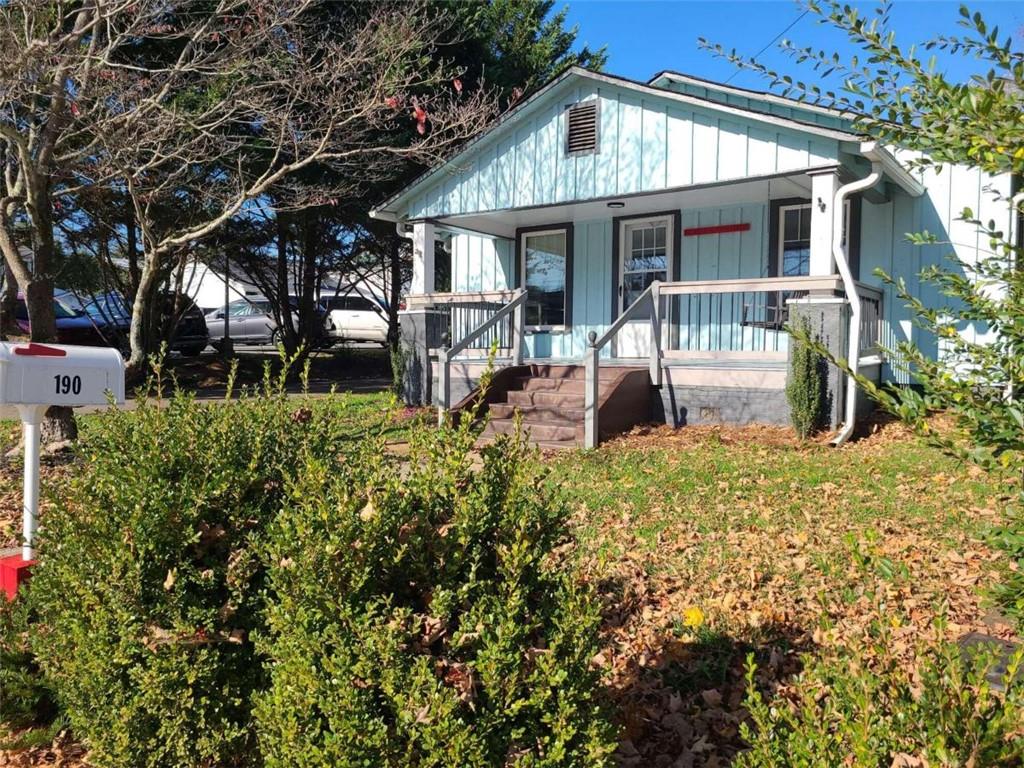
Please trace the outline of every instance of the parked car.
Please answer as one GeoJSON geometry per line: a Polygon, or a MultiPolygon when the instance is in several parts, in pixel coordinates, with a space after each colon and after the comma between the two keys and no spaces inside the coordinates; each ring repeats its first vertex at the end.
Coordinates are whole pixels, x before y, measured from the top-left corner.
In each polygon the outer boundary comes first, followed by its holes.
{"type": "MultiPolygon", "coordinates": [[[[109,345],[118,347],[125,351],[129,348],[128,341],[131,319],[131,312],[122,296],[117,291],[83,298],[80,310],[91,317],[109,345]]],[[[209,345],[209,336],[202,311],[189,300],[189,305],[178,319],[168,346],[169,350],[178,352],[186,356],[197,356],[209,345]]],[[[172,295],[165,295],[161,299],[162,320],[167,318],[174,310],[174,299],[172,295]]]]}
{"type": "MultiPolygon", "coordinates": [[[[170,351],[176,351],[185,356],[192,357],[198,356],[210,343],[211,337],[203,311],[189,299],[185,300],[189,303],[178,319],[169,344],[170,351]]],[[[168,295],[163,298],[164,305],[163,309],[165,317],[170,315],[174,309],[174,296],[168,295]]]]}
{"type": "MultiPolygon", "coordinates": [[[[272,303],[264,298],[235,300],[228,305],[228,325],[232,344],[251,345],[277,344],[280,340],[280,330],[273,312],[272,303]]],[[[209,331],[211,345],[219,351],[222,347],[224,335],[225,313],[222,308],[209,312],[204,318],[209,331]]],[[[290,297],[293,323],[298,323],[297,297],[290,297]]],[[[323,307],[318,305],[316,309],[319,319],[316,327],[322,327],[323,307]]],[[[316,339],[316,346],[322,345],[326,338],[316,339]]]]}
{"type": "MultiPolygon", "coordinates": [[[[108,342],[92,318],[67,302],[54,297],[54,310],[56,321],[57,343],[64,344],[94,346],[107,346],[108,342]]],[[[15,320],[19,328],[26,334],[31,334],[31,326],[24,294],[18,293],[15,311],[15,320]]]]}
{"type": "Polygon", "coordinates": [[[347,295],[327,298],[322,301],[327,311],[324,323],[327,336],[335,340],[350,342],[366,341],[379,343],[383,345],[387,345],[388,321],[383,306],[373,299],[355,293],[347,295]]]}

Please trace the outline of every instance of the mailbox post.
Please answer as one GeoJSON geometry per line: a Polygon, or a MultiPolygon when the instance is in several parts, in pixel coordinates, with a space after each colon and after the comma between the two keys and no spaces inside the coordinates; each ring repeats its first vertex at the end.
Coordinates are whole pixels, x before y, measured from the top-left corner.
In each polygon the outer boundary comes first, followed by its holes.
{"type": "Polygon", "coordinates": [[[16,413],[23,425],[24,445],[23,536],[21,552],[0,558],[0,584],[10,600],[14,598],[19,584],[24,581],[34,560],[33,542],[36,530],[39,496],[40,426],[49,406],[105,405],[112,396],[114,403],[124,403],[124,362],[117,350],[108,348],[29,343],[23,344],[0,342],[0,409],[8,414],[16,413]]]}

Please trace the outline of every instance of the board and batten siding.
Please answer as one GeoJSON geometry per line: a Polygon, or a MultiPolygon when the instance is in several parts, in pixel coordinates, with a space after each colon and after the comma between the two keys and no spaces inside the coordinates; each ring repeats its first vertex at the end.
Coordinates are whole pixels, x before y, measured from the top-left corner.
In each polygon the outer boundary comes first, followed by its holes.
{"type": "MultiPolygon", "coordinates": [[[[572,307],[573,326],[565,331],[532,333],[526,337],[526,356],[538,358],[573,359],[582,358],[590,330],[601,336],[611,323],[611,304],[617,276],[613,274],[612,255],[613,224],[610,218],[605,220],[576,222],[574,226],[574,245],[572,307]]],[[[750,222],[750,231],[686,237],[682,240],[678,279],[685,280],[761,277],[767,274],[768,254],[768,206],[763,203],[685,210],[682,215],[682,228],[750,222]]],[[[517,285],[512,273],[513,258],[511,241],[460,233],[452,236],[453,284],[455,291],[504,290],[517,285]]],[[[740,348],[742,332],[738,332],[736,348],[740,348]]],[[[604,354],[609,355],[612,348],[606,347],[604,354]]]]}
{"type": "MultiPolygon", "coordinates": [[[[910,313],[891,285],[886,285],[872,273],[877,269],[905,282],[910,293],[919,297],[928,307],[941,307],[950,303],[932,284],[919,279],[919,272],[930,265],[953,266],[947,257],[953,254],[968,265],[992,255],[987,239],[974,225],[958,220],[964,208],[970,208],[981,221],[993,220],[1006,233],[1013,232],[1012,215],[1007,205],[996,200],[993,192],[1008,198],[1012,192],[1010,176],[993,177],[965,166],[946,166],[939,172],[931,168],[920,173],[927,192],[917,199],[895,192],[887,203],[875,204],[865,201],[862,207],[861,271],[859,279],[884,289],[884,314],[882,326],[882,344],[893,350],[900,341],[912,341],[933,358],[941,353],[934,338],[915,327],[910,313]],[[939,242],[933,245],[916,246],[908,242],[907,235],[925,231],[934,234],[939,242]]],[[[969,341],[984,341],[989,329],[981,325],[965,324],[959,331],[969,341]]],[[[909,384],[909,376],[886,362],[882,374],[884,380],[909,384]]]]}
{"type": "Polygon", "coordinates": [[[497,129],[463,157],[454,160],[408,203],[407,218],[437,217],[570,202],[792,171],[839,161],[839,142],[783,127],[687,105],[609,85],[570,82],[534,108],[497,129]],[[600,100],[600,148],[597,153],[565,156],[565,106],[592,98],[600,100]]]}

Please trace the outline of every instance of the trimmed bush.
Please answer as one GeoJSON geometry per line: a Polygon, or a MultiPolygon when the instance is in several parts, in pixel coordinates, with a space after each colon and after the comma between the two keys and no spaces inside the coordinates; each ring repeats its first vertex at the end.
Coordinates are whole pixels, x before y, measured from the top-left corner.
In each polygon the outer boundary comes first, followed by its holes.
{"type": "Polygon", "coordinates": [[[877,768],[943,766],[1020,766],[1024,760],[1024,680],[1016,676],[1022,659],[1019,652],[1002,675],[994,674],[996,662],[991,653],[972,653],[966,659],[958,645],[946,644],[921,649],[914,664],[895,657],[890,639],[883,636],[865,646],[842,652],[838,658],[823,660],[807,657],[805,671],[787,686],[787,696],[768,703],[754,685],[755,670],[751,662],[747,703],[754,727],[744,723],[741,732],[752,748],[738,757],[737,765],[743,768],[830,768],[841,765],[877,768]],[[990,676],[1006,688],[1004,692],[993,691],[990,676]]]}
{"type": "MultiPolygon", "coordinates": [[[[791,338],[793,346],[790,369],[785,389],[786,396],[790,406],[791,422],[800,439],[806,439],[822,427],[826,415],[827,379],[827,365],[824,359],[811,347],[799,338],[791,338]]],[[[809,321],[805,318],[800,318],[799,331],[803,336],[809,338],[811,333],[809,321]]]]}
{"type": "Polygon", "coordinates": [[[0,722],[12,728],[19,728],[48,723],[56,716],[56,705],[53,695],[38,667],[29,645],[30,628],[28,603],[24,600],[7,601],[6,596],[0,593],[0,722]]]}
{"type": "Polygon", "coordinates": [[[290,504],[273,527],[268,552],[273,603],[268,610],[268,629],[256,643],[269,662],[269,687],[255,707],[261,749],[267,766],[459,766],[608,766],[615,736],[598,695],[599,679],[589,662],[597,652],[598,606],[592,591],[576,580],[559,548],[566,543],[567,508],[550,496],[523,442],[504,437],[482,451],[482,466],[472,468],[469,454],[474,438],[466,418],[462,426],[419,435],[406,462],[387,455],[380,442],[368,441],[340,467],[309,454],[289,493],[290,504]]]}
{"type": "Polygon", "coordinates": [[[164,408],[142,400],[135,412],[111,412],[86,434],[80,446],[80,471],[45,517],[39,541],[40,558],[27,594],[37,616],[32,648],[77,737],[88,742],[91,763],[103,766],[156,766],[245,765],[257,762],[250,710],[253,691],[264,686],[264,670],[253,648],[249,633],[263,623],[265,572],[259,552],[268,525],[278,513],[298,462],[332,458],[345,443],[336,406],[286,398],[268,373],[262,394],[226,404],[203,405],[180,393],[164,408]]]}

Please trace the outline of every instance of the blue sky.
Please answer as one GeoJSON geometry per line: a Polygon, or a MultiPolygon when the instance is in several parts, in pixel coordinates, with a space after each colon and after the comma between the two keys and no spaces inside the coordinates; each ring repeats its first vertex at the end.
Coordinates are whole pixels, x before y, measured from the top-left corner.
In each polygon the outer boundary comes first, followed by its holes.
{"type": "MultiPolygon", "coordinates": [[[[607,72],[644,81],[662,69],[672,69],[720,81],[732,76],[731,85],[765,90],[765,82],[753,73],[737,72],[734,66],[697,48],[696,39],[700,36],[753,56],[801,15],[802,9],[795,0],[572,0],[555,6],[569,5],[569,25],[579,25],[579,40],[595,47],[606,45],[609,55],[607,72]]],[[[892,18],[898,41],[905,45],[926,40],[940,34],[960,34],[963,30],[957,26],[959,3],[930,0],[894,0],[892,18]]],[[[807,14],[783,35],[797,44],[849,53],[853,50],[837,31],[817,24],[815,14],[807,14]]],[[[1011,34],[1023,43],[1024,1],[974,2],[969,7],[982,13],[990,27],[998,23],[1001,38],[1011,34]]],[[[775,43],[760,58],[765,64],[798,75],[809,76],[810,67],[801,67],[779,52],[775,43]]],[[[971,60],[962,57],[941,60],[941,65],[952,78],[964,79],[974,71],[971,60]]],[[[869,12],[877,5],[858,1],[856,5],[869,12]]]]}

